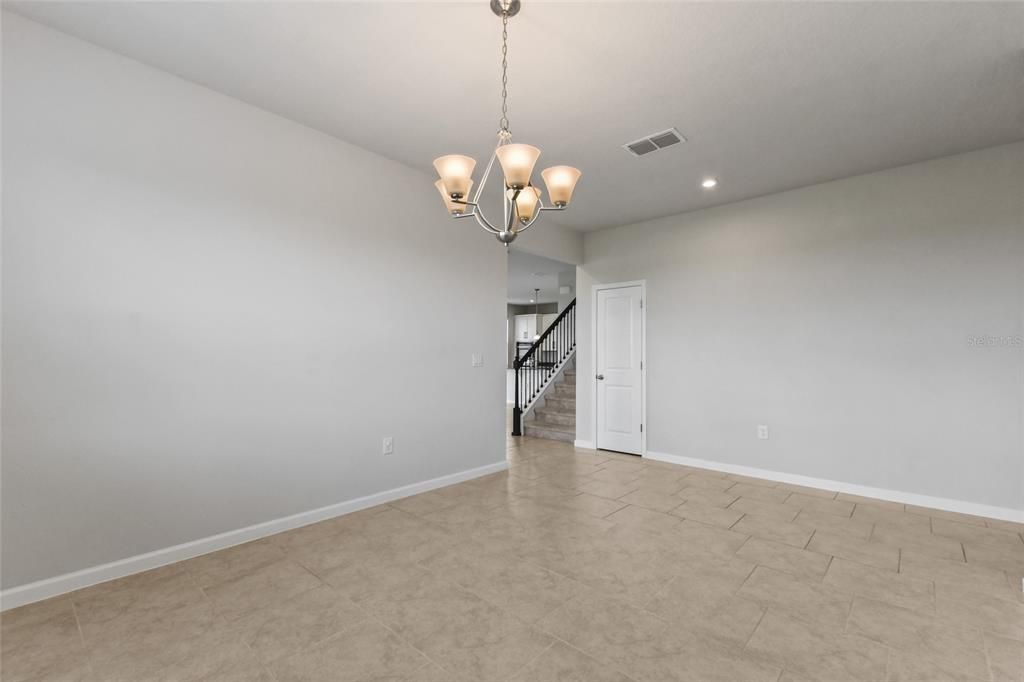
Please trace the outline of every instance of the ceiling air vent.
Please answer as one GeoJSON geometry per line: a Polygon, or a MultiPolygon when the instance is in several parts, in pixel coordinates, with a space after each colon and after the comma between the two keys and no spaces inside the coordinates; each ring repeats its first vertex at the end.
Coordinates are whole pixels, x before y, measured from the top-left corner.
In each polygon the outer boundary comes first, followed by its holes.
{"type": "Polygon", "coordinates": [[[638,140],[623,145],[623,148],[635,156],[642,156],[679,143],[687,141],[675,128],[671,129],[654,133],[638,140]]]}

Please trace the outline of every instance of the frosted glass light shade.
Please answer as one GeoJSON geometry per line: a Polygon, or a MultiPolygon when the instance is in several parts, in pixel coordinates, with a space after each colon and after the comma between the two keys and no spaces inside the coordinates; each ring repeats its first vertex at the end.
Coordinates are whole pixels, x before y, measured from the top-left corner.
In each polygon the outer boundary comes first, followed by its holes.
{"type": "Polygon", "coordinates": [[[506,186],[515,189],[523,189],[529,185],[532,172],[541,152],[538,148],[524,144],[507,144],[497,147],[496,154],[504,172],[506,186]]]}
{"type": "MultiPolygon", "coordinates": [[[[459,215],[465,213],[469,207],[463,204],[459,204],[454,202],[446,188],[442,180],[436,180],[435,185],[442,197],[446,207],[452,215],[459,215]]],[[[467,197],[471,190],[473,183],[471,179],[465,193],[467,197]]]]}
{"type": "MultiPolygon", "coordinates": [[[[541,193],[537,188],[530,186],[520,191],[515,200],[516,208],[516,213],[520,222],[524,224],[528,223],[535,215],[538,207],[541,193]]],[[[507,190],[510,200],[515,193],[515,190],[507,190]]]]}
{"type": "Polygon", "coordinates": [[[568,166],[553,166],[542,171],[542,176],[547,187],[550,201],[556,206],[564,206],[569,204],[573,192],[581,173],[578,169],[568,166]]]}
{"type": "Polygon", "coordinates": [[[459,155],[447,155],[435,159],[434,165],[446,190],[457,198],[462,198],[466,196],[472,183],[471,177],[476,163],[471,157],[459,155]]]}

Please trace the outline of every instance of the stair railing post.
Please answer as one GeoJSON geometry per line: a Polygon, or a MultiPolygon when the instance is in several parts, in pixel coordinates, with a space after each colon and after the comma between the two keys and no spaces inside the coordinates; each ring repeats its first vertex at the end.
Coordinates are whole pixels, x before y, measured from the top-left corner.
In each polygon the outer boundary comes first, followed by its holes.
{"type": "Polygon", "coordinates": [[[521,428],[522,414],[520,394],[520,379],[519,375],[520,369],[520,363],[518,357],[514,361],[515,384],[514,389],[514,400],[512,436],[522,436],[521,428]]]}

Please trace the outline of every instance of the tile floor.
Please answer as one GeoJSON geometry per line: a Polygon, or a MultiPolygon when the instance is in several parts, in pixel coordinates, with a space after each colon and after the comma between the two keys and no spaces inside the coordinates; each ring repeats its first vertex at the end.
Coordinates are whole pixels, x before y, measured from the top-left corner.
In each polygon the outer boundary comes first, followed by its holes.
{"type": "Polygon", "coordinates": [[[722,682],[1024,680],[1023,526],[604,453],[575,450],[568,444],[518,439],[509,443],[510,470],[7,612],[2,617],[2,680],[175,681],[206,680],[288,682],[303,680],[661,682],[679,680],[722,682]]]}

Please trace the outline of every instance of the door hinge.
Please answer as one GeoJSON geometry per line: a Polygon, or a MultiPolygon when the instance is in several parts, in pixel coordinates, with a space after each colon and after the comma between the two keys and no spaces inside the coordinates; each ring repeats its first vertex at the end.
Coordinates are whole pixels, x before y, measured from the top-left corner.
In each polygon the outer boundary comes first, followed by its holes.
{"type": "Polygon", "coordinates": [[[644,305],[644,301],[641,297],[640,302],[640,308],[643,309],[644,305]]]}
{"type": "Polygon", "coordinates": [[[644,427],[644,426],[642,423],[640,426],[640,431],[642,434],[644,427]]]}

